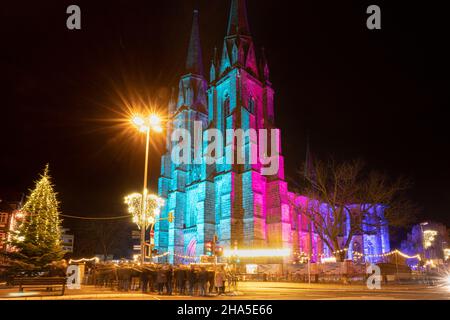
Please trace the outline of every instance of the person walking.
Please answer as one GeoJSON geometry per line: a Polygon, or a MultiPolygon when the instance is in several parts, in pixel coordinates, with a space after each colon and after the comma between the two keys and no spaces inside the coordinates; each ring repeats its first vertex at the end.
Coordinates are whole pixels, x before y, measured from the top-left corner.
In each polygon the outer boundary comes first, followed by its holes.
{"type": "Polygon", "coordinates": [[[208,282],[209,287],[208,289],[210,295],[213,291],[215,286],[214,280],[215,282],[215,273],[214,269],[210,268],[207,272],[208,282]]]}
{"type": "Polygon", "coordinates": [[[171,265],[167,268],[166,273],[166,279],[167,293],[168,295],[172,295],[173,285],[173,269],[171,265]]]}
{"type": "Polygon", "coordinates": [[[220,295],[224,293],[224,282],[225,276],[224,271],[222,266],[216,273],[215,278],[215,284],[216,290],[218,293],[220,295]]]}
{"type": "Polygon", "coordinates": [[[145,267],[143,267],[141,271],[141,285],[142,293],[147,293],[148,291],[149,279],[150,275],[149,270],[145,267]]]}
{"type": "Polygon", "coordinates": [[[191,296],[194,296],[195,290],[195,288],[197,284],[197,274],[196,270],[194,266],[191,266],[191,270],[190,268],[188,275],[189,287],[189,292],[191,296]]]}
{"type": "Polygon", "coordinates": [[[208,275],[206,269],[203,267],[202,267],[199,273],[198,278],[199,287],[201,296],[206,296],[206,286],[208,278],[208,275]]]}
{"type": "Polygon", "coordinates": [[[128,292],[130,289],[132,275],[132,271],[130,267],[126,266],[125,266],[123,270],[123,277],[124,277],[123,281],[124,291],[128,292]]]}
{"type": "Polygon", "coordinates": [[[185,293],[186,274],[185,270],[181,267],[177,269],[175,274],[177,289],[178,294],[180,295],[184,295],[185,293]]]}
{"type": "Polygon", "coordinates": [[[157,278],[158,294],[161,295],[164,293],[164,287],[167,280],[166,281],[166,276],[165,269],[164,271],[161,267],[157,272],[157,278]]]}
{"type": "Polygon", "coordinates": [[[158,290],[157,279],[157,270],[153,265],[150,269],[149,274],[150,274],[149,278],[150,284],[150,292],[155,292],[158,290]]]}

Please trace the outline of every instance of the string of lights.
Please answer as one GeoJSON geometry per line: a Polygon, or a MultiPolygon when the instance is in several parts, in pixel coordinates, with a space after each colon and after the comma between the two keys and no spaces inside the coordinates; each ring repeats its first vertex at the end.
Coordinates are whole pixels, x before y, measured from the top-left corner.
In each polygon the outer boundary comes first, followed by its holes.
{"type": "Polygon", "coordinates": [[[130,215],[111,217],[88,217],[76,216],[60,214],[59,216],[67,218],[77,219],[86,220],[115,220],[129,218],[131,217],[131,213],[130,215]]]}
{"type": "MultiPolygon", "coordinates": [[[[352,251],[352,254],[359,257],[386,257],[391,256],[395,254],[398,254],[403,257],[407,259],[416,259],[421,260],[421,256],[419,254],[413,255],[411,256],[402,252],[397,249],[390,252],[385,253],[381,254],[364,254],[356,251],[352,251]]],[[[345,249],[338,250],[331,253],[334,256],[341,253],[349,251],[346,247],[345,249]]],[[[304,252],[297,252],[299,253],[294,253],[294,255],[302,257],[310,257],[310,255],[304,252]]],[[[323,253],[318,255],[318,257],[324,258],[328,255],[323,253]]]]}
{"type": "Polygon", "coordinates": [[[77,260],[70,259],[69,262],[69,264],[73,263],[90,262],[98,262],[101,260],[97,257],[92,257],[94,258],[84,258],[77,260]]]}
{"type": "Polygon", "coordinates": [[[167,252],[151,257],[154,259],[161,258],[167,256],[172,255],[176,257],[188,260],[195,260],[199,259],[198,257],[188,256],[181,255],[171,252],[167,252]]]}

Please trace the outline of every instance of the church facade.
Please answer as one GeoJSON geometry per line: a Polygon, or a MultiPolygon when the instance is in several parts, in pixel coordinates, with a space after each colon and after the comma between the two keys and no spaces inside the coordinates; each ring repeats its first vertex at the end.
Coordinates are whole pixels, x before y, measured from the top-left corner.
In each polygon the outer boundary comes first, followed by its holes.
{"type": "MultiPolygon", "coordinates": [[[[205,254],[205,245],[217,236],[219,245],[227,249],[232,248],[252,249],[271,248],[275,249],[288,248],[293,254],[310,253],[317,262],[320,255],[330,255],[316,233],[308,228],[308,219],[293,207],[293,203],[306,206],[308,199],[289,191],[284,174],[284,159],[282,155],[279,131],[275,123],[274,90],[270,81],[269,65],[263,50],[255,47],[247,18],[246,4],[244,0],[232,0],[227,31],[221,51],[214,50],[208,81],[205,73],[199,31],[198,12],[194,11],[193,21],[184,76],[180,78],[178,90],[174,93],[169,105],[170,128],[167,133],[167,152],[162,157],[158,191],[160,196],[165,199],[165,205],[161,212],[161,220],[155,224],[155,247],[161,253],[168,252],[169,263],[187,263],[186,256],[197,257],[205,254]],[[202,160],[191,164],[175,164],[172,158],[174,143],[170,140],[173,130],[182,128],[187,130],[194,136],[199,129],[195,124],[201,123],[201,134],[212,128],[224,132],[228,129],[258,130],[265,129],[276,133],[278,157],[278,173],[268,176],[262,174],[263,164],[258,157],[259,137],[246,137],[240,147],[248,154],[259,160],[255,163],[233,164],[220,163],[208,164],[204,157],[206,145],[198,150],[192,147],[192,158],[199,155],[202,160]],[[173,224],[165,220],[170,213],[174,216],[173,224]]],[[[376,254],[390,251],[387,228],[377,234],[356,236],[352,246],[360,248],[361,252],[376,254]]],[[[223,158],[236,152],[234,141],[223,140],[223,158]]]]}

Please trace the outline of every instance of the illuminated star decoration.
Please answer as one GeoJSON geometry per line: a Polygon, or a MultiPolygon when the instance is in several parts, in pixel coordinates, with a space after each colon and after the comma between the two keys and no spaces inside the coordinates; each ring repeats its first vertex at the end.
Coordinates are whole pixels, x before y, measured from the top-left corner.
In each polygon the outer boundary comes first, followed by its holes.
{"type": "Polygon", "coordinates": [[[141,226],[145,226],[146,229],[150,225],[155,224],[157,215],[159,217],[161,207],[164,205],[164,200],[156,195],[152,194],[146,194],[146,198],[145,209],[143,209],[142,200],[142,194],[138,193],[135,193],[125,197],[125,202],[128,206],[128,211],[133,217],[133,222],[137,224],[141,229],[141,226]]]}

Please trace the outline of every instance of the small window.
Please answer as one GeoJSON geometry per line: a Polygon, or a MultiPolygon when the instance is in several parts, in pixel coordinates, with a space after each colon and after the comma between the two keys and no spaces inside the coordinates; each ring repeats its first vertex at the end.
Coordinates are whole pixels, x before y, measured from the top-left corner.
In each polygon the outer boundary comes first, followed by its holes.
{"type": "Polygon", "coordinates": [[[230,98],[228,94],[226,95],[225,96],[223,106],[224,113],[224,117],[228,117],[230,113],[230,98]]]}
{"type": "Polygon", "coordinates": [[[253,97],[250,97],[248,103],[248,110],[251,114],[255,114],[255,101],[253,97]]]}
{"type": "Polygon", "coordinates": [[[8,215],[9,214],[4,213],[0,213],[0,222],[1,224],[5,224],[7,223],[8,215]]]}

